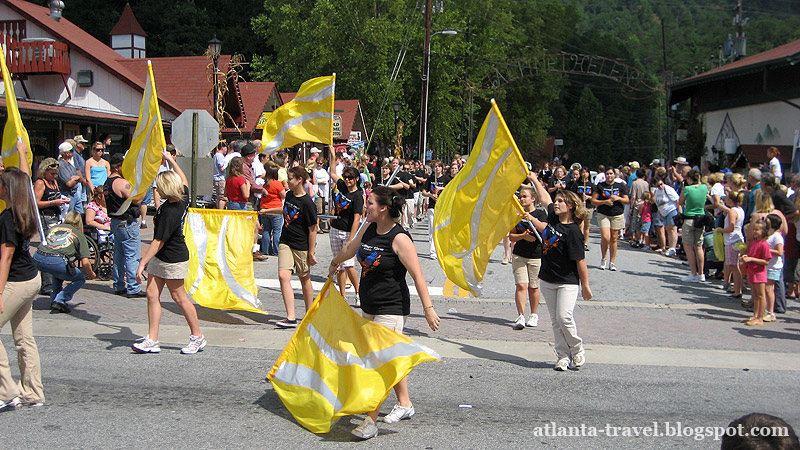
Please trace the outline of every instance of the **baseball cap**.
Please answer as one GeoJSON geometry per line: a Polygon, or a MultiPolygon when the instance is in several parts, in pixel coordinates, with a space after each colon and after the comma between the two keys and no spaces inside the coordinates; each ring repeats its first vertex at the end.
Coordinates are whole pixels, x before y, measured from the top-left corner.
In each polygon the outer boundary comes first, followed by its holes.
{"type": "Polygon", "coordinates": [[[73,138],[76,142],[77,143],[88,143],[89,141],[85,139],[82,135],[78,135],[73,138]]]}
{"type": "Polygon", "coordinates": [[[110,165],[112,166],[116,166],[121,165],[124,161],[124,155],[121,153],[115,153],[117,154],[113,154],[110,158],[110,165]]]}
{"type": "Polygon", "coordinates": [[[58,147],[60,155],[61,154],[72,151],[76,148],[75,147],[72,143],[66,141],[62,143],[58,147]]]}
{"type": "Polygon", "coordinates": [[[311,154],[317,153],[321,153],[321,151],[316,147],[312,147],[310,151],[311,154]]]}

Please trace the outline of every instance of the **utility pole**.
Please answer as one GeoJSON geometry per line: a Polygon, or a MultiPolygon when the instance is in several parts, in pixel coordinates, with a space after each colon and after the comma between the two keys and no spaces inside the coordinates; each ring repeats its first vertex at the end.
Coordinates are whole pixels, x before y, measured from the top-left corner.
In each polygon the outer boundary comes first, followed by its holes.
{"type": "MultiPolygon", "coordinates": [[[[671,134],[670,109],[670,105],[666,103],[665,119],[666,117],[667,143],[667,159],[671,162],[674,158],[671,134]]],[[[664,87],[670,82],[667,69],[667,58],[666,43],[664,22],[662,17],[661,22],[662,44],[663,63],[664,79],[664,87]]]]}
{"type": "Polygon", "coordinates": [[[425,37],[423,51],[423,57],[421,99],[420,115],[419,154],[422,155],[421,161],[425,162],[425,155],[427,143],[427,115],[428,91],[429,57],[431,33],[431,24],[432,0],[426,0],[425,17],[425,37]]]}

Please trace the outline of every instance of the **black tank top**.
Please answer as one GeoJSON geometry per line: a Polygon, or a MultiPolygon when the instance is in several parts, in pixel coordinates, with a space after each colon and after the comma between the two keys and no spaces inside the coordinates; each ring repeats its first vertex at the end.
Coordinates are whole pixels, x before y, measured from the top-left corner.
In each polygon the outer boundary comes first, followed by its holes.
{"type": "Polygon", "coordinates": [[[115,214],[120,208],[125,203],[126,199],[119,196],[113,191],[112,187],[115,180],[123,178],[118,175],[107,178],[103,190],[108,191],[107,204],[108,215],[112,218],[128,221],[138,218],[139,214],[139,210],[138,206],[131,203],[125,212],[119,215],[115,214]]]}
{"type": "Polygon", "coordinates": [[[363,235],[362,243],[357,252],[357,258],[362,267],[362,272],[359,292],[362,310],[368,314],[377,315],[401,315],[405,316],[410,314],[410,296],[406,278],[407,270],[392,249],[392,242],[398,234],[405,234],[411,238],[408,232],[401,226],[397,224],[387,233],[383,235],[377,234],[377,223],[371,223],[363,235]]]}
{"type": "MultiPolygon", "coordinates": [[[[50,188],[44,180],[42,180],[44,185],[44,192],[42,196],[42,201],[50,201],[58,199],[61,197],[61,192],[57,189],[50,188]]],[[[45,216],[51,217],[60,215],[60,208],[57,204],[40,209],[41,214],[45,216]]]]}

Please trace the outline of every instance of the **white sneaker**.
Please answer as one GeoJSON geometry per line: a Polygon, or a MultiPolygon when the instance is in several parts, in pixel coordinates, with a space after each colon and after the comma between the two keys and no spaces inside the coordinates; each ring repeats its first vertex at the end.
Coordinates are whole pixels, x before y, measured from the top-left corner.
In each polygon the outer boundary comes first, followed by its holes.
{"type": "Polygon", "coordinates": [[[585,364],[585,354],[584,352],[580,352],[574,356],[573,355],[571,368],[575,369],[579,369],[581,367],[585,364]]]}
{"type": "Polygon", "coordinates": [[[534,327],[538,326],[539,317],[538,314],[531,314],[528,320],[525,325],[528,327],[534,327]]]}
{"type": "Polygon", "coordinates": [[[384,416],[383,421],[385,423],[390,423],[388,424],[399,422],[400,420],[407,419],[411,418],[415,413],[413,405],[409,407],[403,407],[398,404],[395,404],[391,412],[384,416]]]}
{"type": "Polygon", "coordinates": [[[600,265],[600,270],[604,270],[606,269],[607,261],[604,257],[603,259],[602,257],[600,265]]]}
{"type": "Polygon", "coordinates": [[[569,365],[569,358],[562,358],[557,361],[557,362],[554,367],[554,370],[559,371],[566,371],[569,365]]]}
{"type": "Polygon", "coordinates": [[[181,350],[181,354],[194,354],[201,350],[205,347],[207,343],[204,336],[199,336],[190,335],[190,339],[188,345],[181,350]]]}
{"type": "Polygon", "coordinates": [[[676,255],[676,249],[674,248],[669,248],[664,255],[668,257],[672,257],[676,255]]]}
{"type": "Polygon", "coordinates": [[[519,315],[514,322],[513,327],[514,330],[521,330],[525,328],[526,324],[524,315],[519,315]]]}
{"type": "Polygon", "coordinates": [[[696,281],[699,282],[705,282],[706,280],[705,276],[704,274],[700,274],[697,279],[696,281]]]}
{"type": "Polygon", "coordinates": [[[134,343],[131,347],[134,352],[139,353],[160,353],[160,345],[158,341],[153,341],[148,335],[143,338],[138,342],[134,343]]]}
{"type": "Polygon", "coordinates": [[[360,298],[358,293],[356,293],[355,296],[355,300],[354,307],[358,308],[362,307],[361,306],[360,298]]]}
{"type": "Polygon", "coordinates": [[[368,415],[361,424],[351,431],[352,434],[357,437],[364,440],[369,439],[374,437],[378,434],[378,430],[377,426],[373,420],[368,415]]]}
{"type": "Polygon", "coordinates": [[[610,263],[609,268],[612,271],[617,271],[617,268],[614,263],[610,263]]]}

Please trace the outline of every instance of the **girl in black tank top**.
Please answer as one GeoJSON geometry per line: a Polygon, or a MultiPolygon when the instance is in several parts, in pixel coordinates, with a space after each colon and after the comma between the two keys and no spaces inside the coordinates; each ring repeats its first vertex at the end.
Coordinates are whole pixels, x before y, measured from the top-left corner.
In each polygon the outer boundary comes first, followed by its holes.
{"type": "MultiPolygon", "coordinates": [[[[376,321],[383,319],[396,323],[403,323],[404,316],[410,314],[410,301],[408,287],[405,280],[406,271],[411,274],[421,301],[426,320],[432,330],[437,331],[440,320],[433,307],[414,245],[409,235],[397,222],[405,202],[404,198],[391,189],[384,186],[377,186],[368,197],[366,209],[366,219],[368,226],[362,227],[353,239],[332,260],[329,273],[333,275],[340,263],[357,255],[362,267],[362,273],[360,291],[361,305],[365,318],[376,321]],[[385,315],[391,317],[375,317],[385,315]]],[[[398,404],[390,415],[394,415],[396,409],[404,417],[410,417],[414,412],[408,391],[407,382],[405,378],[394,387],[398,400],[398,404]]],[[[370,420],[376,423],[379,409],[368,413],[368,418],[354,432],[364,428],[370,420]]]]}

